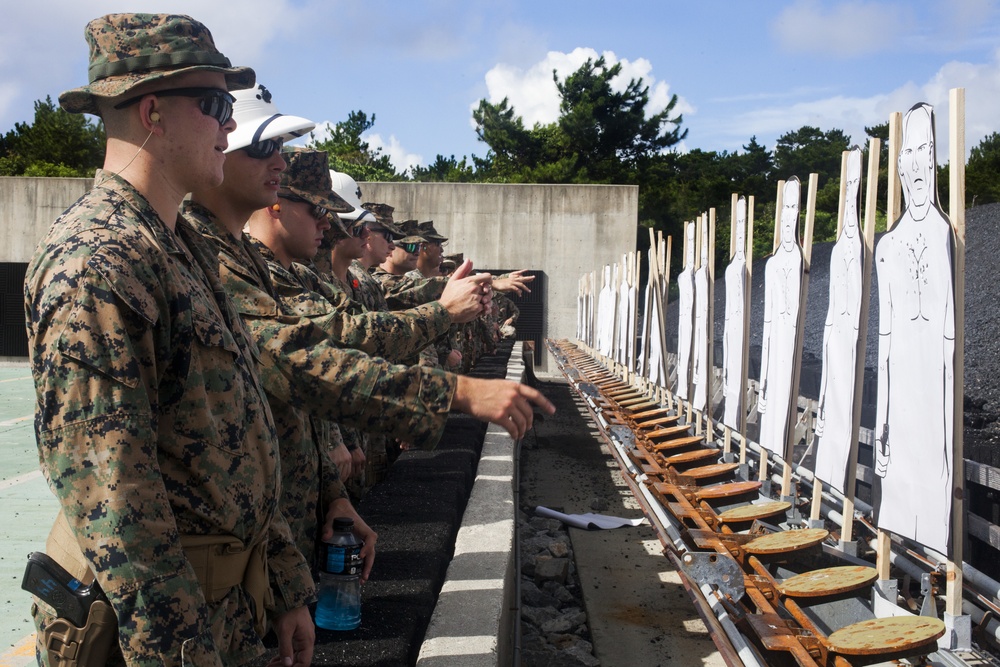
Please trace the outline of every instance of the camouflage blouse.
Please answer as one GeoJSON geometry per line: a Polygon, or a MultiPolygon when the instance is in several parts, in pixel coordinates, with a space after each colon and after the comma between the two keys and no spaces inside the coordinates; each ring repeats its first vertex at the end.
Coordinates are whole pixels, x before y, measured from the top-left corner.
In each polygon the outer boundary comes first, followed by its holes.
{"type": "MultiPolygon", "coordinates": [[[[121,650],[130,665],[179,665],[182,645],[189,665],[241,664],[262,652],[248,600],[237,585],[221,601],[209,604],[180,545],[179,535],[231,535],[252,546],[268,539],[272,579],[280,609],[299,607],[313,599],[314,590],[307,566],[278,510],[279,458],[274,424],[256,368],[258,351],[219,281],[215,251],[180,217],[172,232],[142,195],[121,178],[98,171],[96,185],[53,224],[28,268],[25,284],[26,323],[37,398],[35,427],[42,469],[91,568],[118,614],[121,650]]],[[[42,612],[35,621],[46,624],[42,612]]]]}

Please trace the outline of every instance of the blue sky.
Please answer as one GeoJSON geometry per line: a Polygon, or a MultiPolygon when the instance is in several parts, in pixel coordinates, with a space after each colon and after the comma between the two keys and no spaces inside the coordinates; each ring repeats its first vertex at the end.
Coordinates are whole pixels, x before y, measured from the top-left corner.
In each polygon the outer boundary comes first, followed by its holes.
{"type": "Polygon", "coordinates": [[[398,168],[432,162],[437,153],[460,156],[487,152],[471,125],[471,110],[483,97],[497,102],[506,95],[528,123],[555,121],[559,103],[550,76],[554,68],[564,75],[599,53],[622,63],[626,76],[645,78],[654,103],[676,92],[689,134],[682,148],[737,151],[754,135],[769,148],[781,134],[807,124],[843,130],[861,142],[864,128],[924,100],[938,108],[938,161],[947,162],[947,90],[960,85],[967,88],[967,151],[988,133],[1000,130],[1000,3],[996,0],[881,2],[841,2],[833,0],[688,1],[640,0],[554,2],[545,0],[412,0],[408,2],[316,0],[166,0],[160,3],[53,0],[36,0],[7,7],[0,29],[0,131],[31,118],[33,101],[86,82],[87,50],[82,28],[90,18],[117,10],[189,13],[209,26],[221,50],[235,63],[253,66],[281,110],[321,122],[342,120],[358,108],[377,117],[369,141],[389,153],[398,168]]]}

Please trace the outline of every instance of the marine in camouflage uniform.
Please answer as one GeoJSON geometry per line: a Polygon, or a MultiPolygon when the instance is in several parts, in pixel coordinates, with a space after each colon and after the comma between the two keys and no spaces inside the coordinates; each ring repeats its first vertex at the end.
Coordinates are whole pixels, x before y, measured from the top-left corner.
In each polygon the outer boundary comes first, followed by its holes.
{"type": "Polygon", "coordinates": [[[417,253],[406,253],[401,246],[405,244],[420,244],[426,240],[419,234],[416,220],[406,220],[400,226],[405,236],[395,241],[393,255],[371,273],[382,285],[384,294],[391,309],[403,309],[438,299],[448,279],[438,277],[426,281],[421,274],[407,274],[415,269],[417,253]]]}
{"type": "Polygon", "coordinates": [[[390,310],[380,282],[374,278],[367,268],[357,260],[354,260],[349,270],[352,278],[358,283],[354,290],[355,297],[367,311],[383,311],[390,310]]]}
{"type": "MultiPolygon", "coordinates": [[[[437,301],[399,312],[367,311],[351,297],[350,285],[344,285],[333,275],[320,276],[306,265],[294,262],[281,261],[275,256],[279,249],[294,245],[297,241],[286,237],[273,240],[273,249],[261,243],[256,247],[266,259],[277,296],[287,310],[311,317],[322,324],[336,343],[396,362],[410,364],[421,350],[449,329],[453,319],[441,302],[437,301]]],[[[282,191],[295,191],[297,196],[320,196],[331,191],[325,153],[308,150],[297,150],[286,154],[289,167],[281,176],[282,191]]],[[[340,429],[349,450],[359,446],[368,457],[368,443],[364,433],[343,424],[340,429]]],[[[343,238],[346,234],[339,224],[324,232],[324,238],[343,238]]],[[[365,492],[365,483],[355,484],[349,479],[348,486],[357,498],[365,492]]],[[[251,230],[260,229],[267,234],[272,227],[271,223],[261,224],[251,221],[251,230]]],[[[270,217],[259,216],[253,219],[269,221],[270,217]]],[[[329,258],[330,254],[321,247],[320,253],[329,258]]]]}
{"type": "Polygon", "coordinates": [[[362,428],[395,428],[426,444],[436,443],[444,426],[455,384],[454,379],[440,375],[432,377],[353,351],[340,349],[330,332],[342,317],[333,317],[322,299],[297,298],[301,291],[288,288],[295,282],[294,274],[285,277],[279,286],[272,283],[269,267],[246,234],[236,239],[209,210],[197,203],[197,192],[194,202],[184,204],[185,216],[217,246],[223,285],[234,300],[241,315],[261,347],[262,377],[278,426],[282,452],[284,486],[282,507],[295,527],[296,540],[311,554],[329,502],[345,495],[325,442],[323,421],[335,421],[362,428]]]}
{"type": "MultiPolygon", "coordinates": [[[[288,522],[300,550],[313,565],[315,561],[319,526],[323,523],[327,509],[335,499],[347,496],[338,471],[330,456],[331,449],[342,441],[339,431],[333,431],[325,420],[312,417],[298,398],[292,399],[292,388],[282,382],[274,383],[274,372],[265,375],[264,387],[274,419],[281,455],[282,490],[281,509],[288,522]]],[[[245,318],[252,312],[260,325],[264,320],[281,321],[285,315],[272,285],[266,263],[248,238],[236,239],[222,228],[211,211],[196,202],[186,201],[181,208],[184,218],[213,245],[218,260],[222,286],[235,303],[240,315],[245,318]]],[[[294,322],[295,317],[288,317],[289,323],[294,322]]]]}
{"type": "MultiPolygon", "coordinates": [[[[365,466],[361,488],[350,492],[359,496],[365,494],[375,485],[384,480],[388,473],[390,451],[397,453],[396,442],[382,433],[366,433],[365,466]]],[[[367,311],[388,311],[389,307],[379,281],[375,279],[360,259],[354,259],[347,272],[352,284],[352,293],[356,301],[367,311]]],[[[400,238],[405,235],[394,224],[392,220],[393,207],[383,204],[362,204],[363,208],[370,211],[375,217],[375,223],[369,223],[369,234],[379,234],[385,239],[384,244],[391,251],[393,237],[400,238]]],[[[370,238],[365,247],[366,253],[371,251],[372,241],[370,238]]],[[[419,355],[423,357],[425,350],[419,355]]]]}
{"type": "MultiPolygon", "coordinates": [[[[348,273],[359,283],[355,291],[357,298],[368,311],[378,311],[391,310],[386,298],[384,289],[380,281],[374,278],[372,271],[376,265],[382,261],[381,253],[375,257],[371,239],[366,244],[366,252],[373,253],[368,260],[372,266],[371,270],[359,259],[353,260],[348,273]]],[[[375,222],[369,224],[370,234],[381,234],[385,240],[385,245],[378,246],[380,251],[384,250],[391,252],[394,248],[394,240],[403,238],[407,235],[395,225],[392,216],[394,208],[388,204],[367,202],[361,205],[375,216],[375,222]]]]}
{"type": "Polygon", "coordinates": [[[494,304],[497,310],[497,318],[500,325],[500,335],[502,339],[509,339],[516,337],[516,323],[520,315],[520,310],[513,300],[504,294],[499,292],[494,292],[494,304]]]}
{"type": "MultiPolygon", "coordinates": [[[[263,243],[255,244],[267,262],[277,297],[287,311],[313,318],[340,347],[359,350],[369,355],[394,360],[406,359],[416,354],[431,341],[448,331],[453,321],[445,307],[437,300],[418,305],[405,311],[363,311],[345,290],[323,278],[306,265],[295,262],[286,270],[263,243]]],[[[326,152],[307,149],[291,149],[284,154],[288,167],[281,175],[281,193],[293,193],[295,197],[321,196],[314,194],[322,192],[332,195],[326,152]]],[[[325,257],[329,260],[330,253],[326,250],[325,257]]],[[[326,233],[323,238],[334,238],[326,233]]],[[[341,226],[340,233],[347,235],[341,226]]]]}
{"type": "MultiPolygon", "coordinates": [[[[181,665],[211,665],[240,665],[263,652],[250,603],[242,585],[207,596],[181,543],[183,536],[230,536],[250,549],[267,549],[277,611],[301,607],[315,598],[306,564],[278,511],[279,463],[274,426],[254,364],[259,353],[218,280],[214,251],[182,219],[163,220],[142,192],[118,175],[98,170],[94,187],[56,221],[38,248],[25,277],[25,304],[30,356],[37,397],[35,428],[42,470],[59,503],[72,538],[59,544],[68,551],[79,546],[86,572],[73,573],[86,581],[93,575],[117,613],[120,654],[115,650],[110,662],[125,660],[131,665],[181,665]]],[[[68,112],[100,112],[94,97],[121,97],[139,82],[168,77],[189,86],[194,72],[223,72],[232,88],[253,85],[253,70],[229,67],[204,26],[184,16],[119,14],[91,21],[86,34],[91,46],[91,85],[62,94],[60,102],[68,112]],[[129,58],[155,55],[162,67],[136,74],[129,58]]],[[[40,639],[53,618],[38,604],[32,607],[40,639]]],[[[120,148],[107,154],[110,164],[124,163],[120,148]]],[[[210,152],[211,143],[195,146],[190,132],[187,147],[210,152]]],[[[140,165],[153,159],[141,151],[131,158],[140,165]]],[[[39,660],[48,665],[47,651],[41,646],[39,660]]],[[[146,151],[162,150],[159,137],[146,151]]]]}

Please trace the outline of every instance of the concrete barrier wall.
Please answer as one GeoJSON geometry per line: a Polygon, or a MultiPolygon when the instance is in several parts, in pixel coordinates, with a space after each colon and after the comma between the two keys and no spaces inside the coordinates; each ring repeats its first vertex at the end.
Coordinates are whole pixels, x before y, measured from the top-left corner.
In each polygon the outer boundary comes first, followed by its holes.
{"type": "Polygon", "coordinates": [[[85,178],[36,178],[0,177],[0,261],[26,263],[30,260],[36,246],[56,218],[91,187],[93,180],[85,178]]]}
{"type": "MultiPolygon", "coordinates": [[[[544,271],[546,280],[546,317],[544,335],[555,338],[571,338],[575,336],[578,282],[582,273],[620,260],[622,255],[635,249],[639,189],[635,186],[457,184],[443,183],[362,183],[364,201],[387,202],[395,207],[395,219],[434,220],[437,229],[451,239],[447,252],[463,252],[481,268],[523,268],[544,271]]],[[[35,247],[55,218],[90,188],[93,179],[36,178],[0,177],[0,262],[29,262],[35,247]]]]}
{"type": "MultiPolygon", "coordinates": [[[[518,483],[517,444],[502,427],[491,424],[487,430],[474,484],[456,539],[454,553],[419,653],[417,667],[495,667],[512,664],[519,604],[517,597],[519,574],[515,567],[517,516],[516,490],[518,483]]],[[[516,343],[508,363],[506,379],[520,382],[525,379],[522,343],[516,343]]]]}

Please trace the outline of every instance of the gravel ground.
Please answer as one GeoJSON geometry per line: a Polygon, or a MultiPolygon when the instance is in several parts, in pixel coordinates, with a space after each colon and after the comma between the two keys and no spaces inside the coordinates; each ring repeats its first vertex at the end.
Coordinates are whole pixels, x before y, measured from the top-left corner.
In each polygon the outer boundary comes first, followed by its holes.
{"type": "Polygon", "coordinates": [[[538,388],[557,405],[557,414],[536,419],[535,429],[522,442],[519,491],[522,592],[522,648],[520,664],[525,667],[565,667],[600,664],[604,667],[690,665],[721,667],[725,664],[670,564],[652,527],[645,525],[608,530],[565,529],[557,522],[534,515],[538,505],[572,514],[598,512],[614,516],[633,517],[643,516],[606,444],[595,429],[583,402],[560,376],[539,383],[538,388]]]}

